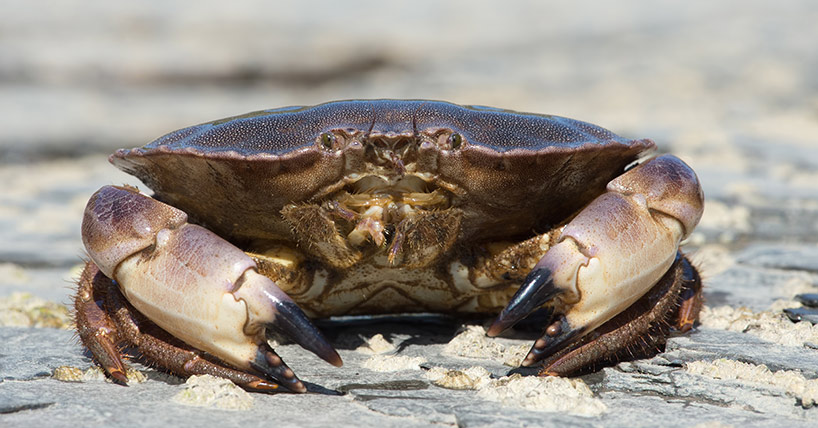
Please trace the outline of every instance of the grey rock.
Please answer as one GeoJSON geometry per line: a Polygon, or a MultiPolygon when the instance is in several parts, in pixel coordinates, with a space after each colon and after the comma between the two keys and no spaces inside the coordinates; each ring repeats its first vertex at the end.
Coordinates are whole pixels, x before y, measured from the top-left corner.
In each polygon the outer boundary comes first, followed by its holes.
{"type": "Polygon", "coordinates": [[[764,341],[752,335],[743,333],[702,328],[693,334],[673,338],[668,340],[666,351],[662,356],[665,360],[676,362],[685,362],[701,360],[711,361],[718,358],[732,359],[759,365],[764,363],[771,371],[786,370],[799,370],[806,378],[818,378],[818,354],[812,349],[804,347],[784,346],[764,341]]]}
{"type": "Polygon", "coordinates": [[[2,346],[0,353],[0,383],[12,380],[18,381],[31,380],[51,376],[54,369],[60,366],[76,366],[84,369],[89,367],[91,363],[90,359],[84,356],[81,348],[79,347],[75,332],[71,331],[45,328],[0,327],[0,342],[2,346]]]}
{"type": "MultiPolygon", "coordinates": [[[[660,397],[669,402],[678,402],[695,403],[703,407],[711,407],[713,411],[723,407],[741,409],[745,418],[754,414],[772,415],[796,424],[804,424],[810,419],[818,416],[818,408],[804,409],[798,405],[797,399],[788,395],[780,389],[742,381],[716,379],[690,374],[679,368],[657,375],[650,373],[645,364],[641,363],[633,366],[637,369],[625,371],[614,368],[605,369],[605,378],[600,388],[629,393],[644,394],[660,397]]],[[[603,397],[610,398],[611,395],[603,393],[603,397]]],[[[719,415],[720,420],[725,415],[719,415]]]]}
{"type": "Polygon", "coordinates": [[[766,244],[768,245],[752,246],[739,254],[736,258],[739,263],[751,266],[757,266],[782,270],[803,271],[818,273],[818,245],[806,246],[774,244],[766,244]]]}
{"type": "MultiPolygon", "coordinates": [[[[707,397],[700,398],[692,396],[682,397],[667,395],[650,390],[633,390],[626,392],[616,390],[599,392],[605,403],[615,403],[615,411],[609,412],[603,420],[605,426],[636,426],[689,427],[698,425],[719,423],[732,426],[769,427],[791,426],[796,427],[810,427],[814,423],[807,418],[784,416],[752,411],[738,403],[725,404],[711,400],[707,397]]],[[[626,376],[619,378],[612,376],[611,383],[627,384],[634,378],[626,376]]],[[[606,377],[610,374],[606,369],[606,377]]]]}
{"type": "Polygon", "coordinates": [[[743,420],[763,427],[770,415],[797,426],[804,426],[803,421],[815,414],[815,409],[801,410],[793,398],[772,390],[748,389],[745,385],[718,382],[683,373],[679,367],[682,362],[724,358],[768,364],[772,369],[800,369],[814,374],[815,351],[782,354],[779,346],[769,344],[740,333],[703,330],[689,336],[670,339],[667,352],[653,359],[622,364],[586,379],[609,409],[597,418],[503,407],[479,399],[474,391],[453,391],[431,385],[421,369],[392,372],[373,372],[360,367],[370,356],[353,350],[360,331],[365,337],[378,330],[396,344],[401,355],[426,357],[428,361],[423,365],[464,368],[477,364],[487,366],[495,376],[503,376],[511,369],[496,362],[442,356],[443,343],[450,338],[454,328],[441,324],[416,324],[408,327],[395,324],[346,326],[337,324],[324,327],[336,341],[346,365],[342,369],[331,367],[295,345],[279,345],[277,350],[307,383],[310,393],[304,395],[284,394],[272,395],[254,394],[255,406],[251,411],[226,413],[220,410],[189,407],[171,402],[170,398],[183,387],[179,380],[136,365],[149,376],[146,382],[125,387],[105,382],[64,383],[49,378],[50,372],[59,365],[75,365],[83,369],[91,364],[69,332],[49,329],[0,328],[0,339],[12,345],[4,354],[0,368],[5,381],[0,384],[0,408],[4,413],[2,421],[8,426],[21,426],[46,417],[56,426],[67,426],[78,421],[103,423],[113,426],[127,425],[139,418],[141,426],[157,426],[170,423],[206,423],[207,419],[228,417],[230,426],[271,419],[282,425],[328,426],[339,420],[355,420],[364,425],[395,424],[414,426],[433,424],[471,426],[511,426],[547,424],[587,426],[640,426],[661,416],[669,418],[663,425],[676,426],[718,420],[743,420]],[[697,411],[682,420],[674,419],[672,415],[690,406],[697,411]],[[145,420],[142,416],[147,408],[164,417],[145,420]]]}
{"type": "Polygon", "coordinates": [[[492,403],[476,403],[468,405],[456,407],[457,427],[504,427],[537,426],[558,426],[597,427],[604,420],[596,417],[586,417],[555,413],[536,412],[510,408],[504,408],[492,403]]]}
{"type": "Polygon", "coordinates": [[[802,322],[800,321],[808,322],[812,324],[818,324],[818,308],[787,308],[789,309],[784,309],[784,313],[794,322],[802,322]]]}
{"type": "Polygon", "coordinates": [[[69,268],[82,262],[84,255],[80,233],[82,214],[88,198],[100,187],[107,184],[131,184],[146,189],[138,180],[112,167],[103,154],[84,158],[48,161],[30,165],[7,165],[0,169],[0,180],[5,188],[0,193],[0,240],[0,263],[15,263],[33,272],[46,271],[49,275],[31,273],[31,281],[11,284],[8,278],[0,281],[0,291],[7,285],[28,285],[33,281],[38,289],[44,289],[39,284],[50,281],[50,288],[67,292],[68,284],[65,275],[69,268]]]}
{"type": "Polygon", "coordinates": [[[795,296],[795,300],[796,300],[803,304],[804,306],[814,308],[818,308],[818,293],[808,293],[804,294],[799,294],[795,296]]]}
{"type": "MultiPolygon", "coordinates": [[[[751,263],[744,264],[740,263],[723,272],[711,277],[705,276],[704,281],[705,287],[704,291],[707,304],[713,306],[718,306],[728,304],[732,306],[744,306],[757,311],[767,310],[776,299],[792,300],[794,296],[784,285],[791,281],[799,281],[814,286],[818,285],[818,276],[808,271],[773,269],[755,265],[751,263]]],[[[752,248],[765,248],[761,246],[752,248]]]]}

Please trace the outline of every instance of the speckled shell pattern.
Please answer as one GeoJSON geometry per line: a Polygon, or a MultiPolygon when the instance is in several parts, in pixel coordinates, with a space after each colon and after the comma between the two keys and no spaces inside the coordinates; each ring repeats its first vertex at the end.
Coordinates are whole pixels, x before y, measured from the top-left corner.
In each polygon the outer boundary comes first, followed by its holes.
{"type": "Polygon", "coordinates": [[[470,240],[476,237],[496,239],[528,233],[531,229],[546,229],[562,221],[604,191],[605,185],[631,163],[655,147],[651,140],[627,140],[593,124],[555,116],[521,113],[485,107],[465,106],[433,101],[362,100],[333,102],[311,107],[293,107],[261,111],[189,127],[164,136],[142,148],[117,151],[110,159],[117,167],[136,176],[156,192],[157,198],[187,212],[193,220],[234,241],[257,239],[291,239],[290,230],[278,214],[284,205],[294,202],[313,202],[326,188],[336,185],[351,173],[347,150],[325,150],[316,142],[321,134],[332,130],[355,129],[375,134],[411,136],[434,129],[449,129],[462,135],[465,143],[457,150],[430,149],[423,154],[425,168],[442,182],[451,183],[459,189],[451,204],[465,212],[460,240],[470,240]]]}

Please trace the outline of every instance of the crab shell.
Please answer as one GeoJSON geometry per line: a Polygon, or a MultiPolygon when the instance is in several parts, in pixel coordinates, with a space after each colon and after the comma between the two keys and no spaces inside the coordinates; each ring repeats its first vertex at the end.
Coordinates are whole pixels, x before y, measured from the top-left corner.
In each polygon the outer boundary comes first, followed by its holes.
{"type": "MultiPolygon", "coordinates": [[[[119,309],[142,315],[188,346],[206,352],[236,369],[299,389],[265,344],[264,329],[280,330],[329,361],[340,365],[340,358],[306,318],[348,314],[414,312],[502,313],[488,333],[496,335],[536,309],[547,308],[552,319],[524,363],[547,359],[546,372],[564,374],[619,355],[621,349],[599,349],[604,340],[632,342],[669,323],[688,329],[698,313],[701,286],[694,268],[677,252],[680,241],[699,223],[704,199],[695,172],[671,155],[649,158],[655,144],[649,140],[627,140],[595,125],[560,117],[429,101],[370,100],[334,102],[311,107],[294,107],[257,112],[177,130],[142,148],[116,151],[110,162],[137,177],[154,191],[153,199],[131,188],[104,187],[90,199],[83,224],[83,239],[92,261],[78,297],[78,319],[90,319],[79,334],[103,365],[119,371],[114,357],[101,357],[93,350],[105,348],[82,330],[94,331],[102,325],[112,332],[124,331],[126,322],[112,315],[119,309]],[[89,309],[95,294],[106,295],[121,292],[129,303],[111,302],[89,309]]],[[[130,335],[110,333],[110,341],[139,341],[141,331],[130,335]]]]}

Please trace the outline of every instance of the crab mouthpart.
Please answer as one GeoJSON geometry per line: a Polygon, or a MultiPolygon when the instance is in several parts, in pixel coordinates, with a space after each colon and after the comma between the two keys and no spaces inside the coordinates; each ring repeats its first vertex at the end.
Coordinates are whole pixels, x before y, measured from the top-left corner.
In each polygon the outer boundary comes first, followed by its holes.
{"type": "MultiPolygon", "coordinates": [[[[400,241],[400,224],[413,217],[422,211],[430,211],[445,210],[451,206],[451,195],[446,191],[436,186],[429,180],[414,174],[407,174],[399,177],[387,177],[379,175],[366,175],[353,181],[324,204],[325,208],[339,219],[343,228],[345,222],[347,239],[352,245],[360,247],[368,241],[379,247],[400,241]]],[[[396,254],[392,244],[389,251],[390,255],[396,254]]]]}

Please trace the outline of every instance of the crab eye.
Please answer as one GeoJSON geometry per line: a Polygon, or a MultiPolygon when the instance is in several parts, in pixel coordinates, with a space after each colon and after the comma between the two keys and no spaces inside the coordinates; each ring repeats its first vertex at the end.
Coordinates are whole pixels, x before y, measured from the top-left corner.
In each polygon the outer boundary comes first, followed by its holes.
{"type": "Polygon", "coordinates": [[[448,138],[448,142],[450,146],[452,149],[456,149],[460,148],[461,144],[462,144],[463,138],[460,133],[452,133],[448,138]]]}
{"type": "Polygon", "coordinates": [[[336,138],[334,134],[327,132],[320,134],[319,139],[320,143],[325,149],[329,150],[333,150],[336,142],[336,138]]]}

